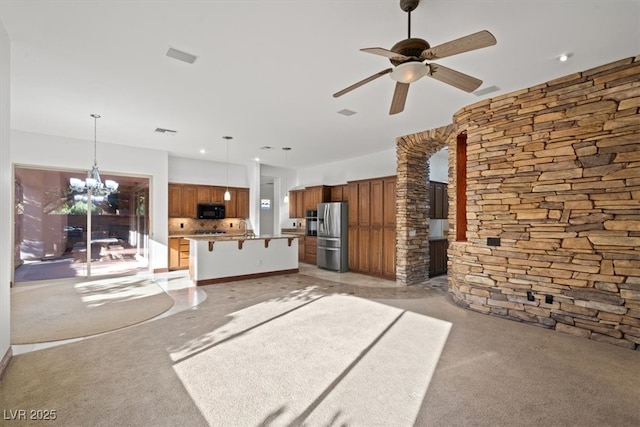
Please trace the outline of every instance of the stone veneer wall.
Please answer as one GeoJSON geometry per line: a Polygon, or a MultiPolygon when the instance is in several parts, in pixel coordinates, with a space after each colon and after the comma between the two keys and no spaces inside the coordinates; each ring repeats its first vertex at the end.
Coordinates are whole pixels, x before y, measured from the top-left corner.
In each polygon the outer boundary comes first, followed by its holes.
{"type": "Polygon", "coordinates": [[[430,206],[428,186],[429,178],[429,158],[456,137],[453,124],[444,127],[401,137],[397,139],[397,165],[396,206],[396,280],[399,285],[413,285],[425,282],[428,278],[429,272],[429,216],[430,206]]]}
{"type": "MultiPolygon", "coordinates": [[[[468,219],[467,242],[455,242],[455,229],[451,229],[449,251],[449,289],[454,301],[463,307],[633,349],[640,346],[640,57],[626,59],[468,106],[455,114],[454,121],[458,130],[467,132],[467,211],[468,219]],[[500,246],[487,246],[487,237],[501,238],[500,246]],[[527,301],[527,291],[533,291],[534,301],[527,301]],[[553,302],[545,303],[545,295],[552,296],[553,302]]],[[[455,142],[450,147],[450,224],[455,226],[455,142]]]]}

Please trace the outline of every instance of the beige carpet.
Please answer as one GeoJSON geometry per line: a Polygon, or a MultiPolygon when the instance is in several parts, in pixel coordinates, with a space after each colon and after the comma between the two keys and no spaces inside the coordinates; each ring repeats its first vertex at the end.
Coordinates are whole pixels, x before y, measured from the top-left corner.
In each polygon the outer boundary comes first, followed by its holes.
{"type": "Polygon", "coordinates": [[[163,313],[172,307],[174,301],[158,285],[151,280],[134,277],[126,277],[114,279],[104,279],[85,282],[43,286],[30,290],[18,290],[11,295],[11,344],[28,344],[61,340],[89,336],[114,330],[142,322],[163,313]]]}

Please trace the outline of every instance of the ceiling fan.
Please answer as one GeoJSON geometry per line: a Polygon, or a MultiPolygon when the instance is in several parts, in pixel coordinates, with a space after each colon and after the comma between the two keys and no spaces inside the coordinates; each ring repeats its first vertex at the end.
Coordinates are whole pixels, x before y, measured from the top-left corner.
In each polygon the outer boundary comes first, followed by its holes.
{"type": "Polygon", "coordinates": [[[428,61],[442,58],[494,45],[496,44],[496,39],[490,32],[485,30],[444,43],[432,48],[427,41],[417,38],[411,38],[411,13],[418,5],[421,0],[400,0],[400,6],[402,10],[408,13],[408,38],[397,43],[389,50],[378,47],[360,49],[364,52],[387,57],[394,66],[381,71],[333,94],[333,97],[339,97],[386,74],[390,74],[392,79],[396,81],[396,85],[389,114],[393,115],[403,111],[410,83],[417,81],[425,75],[468,92],[473,92],[482,84],[481,80],[446,67],[428,61]]]}

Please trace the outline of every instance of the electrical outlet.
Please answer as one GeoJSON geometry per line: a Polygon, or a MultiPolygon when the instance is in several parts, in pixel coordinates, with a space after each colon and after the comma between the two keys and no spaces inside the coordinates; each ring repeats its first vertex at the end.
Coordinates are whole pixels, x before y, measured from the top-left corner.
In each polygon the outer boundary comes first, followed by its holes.
{"type": "Polygon", "coordinates": [[[529,301],[533,301],[535,300],[534,296],[534,292],[532,290],[528,290],[527,293],[527,300],[529,301]]]}
{"type": "Polygon", "coordinates": [[[294,220],[293,225],[294,229],[296,227],[296,223],[294,220]]]}
{"type": "Polygon", "coordinates": [[[233,228],[233,223],[230,223],[230,228],[233,228]]]}
{"type": "Polygon", "coordinates": [[[553,304],[553,295],[547,294],[545,296],[545,303],[548,304],[553,304]]]}
{"type": "Polygon", "coordinates": [[[180,223],[180,227],[181,229],[184,228],[184,223],[180,223]]]}

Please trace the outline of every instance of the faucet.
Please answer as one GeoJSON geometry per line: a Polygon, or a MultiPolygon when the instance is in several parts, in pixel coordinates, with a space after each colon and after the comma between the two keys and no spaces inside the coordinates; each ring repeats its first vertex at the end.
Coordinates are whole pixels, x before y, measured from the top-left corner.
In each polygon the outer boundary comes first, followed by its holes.
{"type": "Polygon", "coordinates": [[[255,237],[253,231],[250,232],[247,227],[247,223],[246,219],[240,218],[239,221],[240,224],[241,222],[244,228],[244,231],[242,235],[245,237],[255,237]]]}

